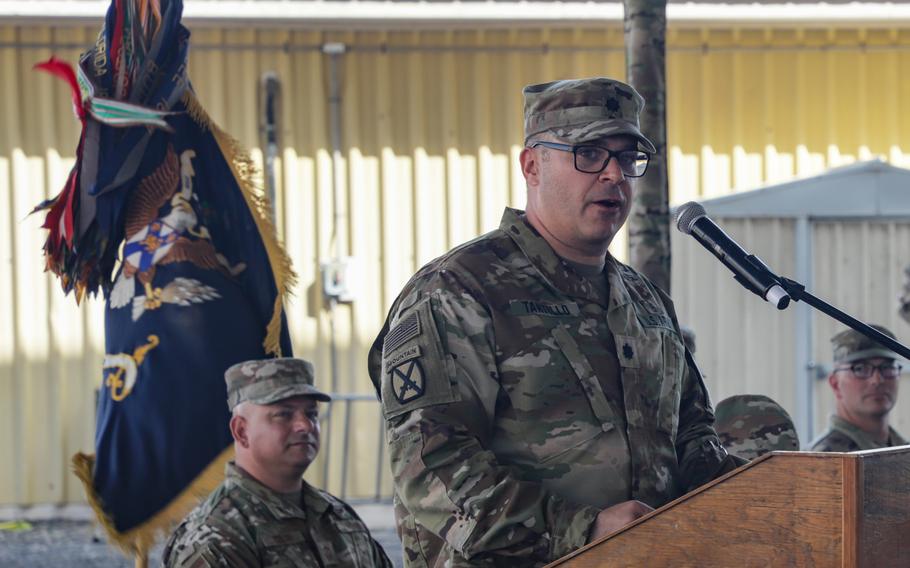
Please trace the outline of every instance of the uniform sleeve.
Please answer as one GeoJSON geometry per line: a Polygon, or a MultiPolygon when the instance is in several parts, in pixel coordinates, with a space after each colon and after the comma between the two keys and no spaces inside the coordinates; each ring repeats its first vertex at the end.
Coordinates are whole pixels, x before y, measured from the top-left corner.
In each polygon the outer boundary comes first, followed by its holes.
{"type": "Polygon", "coordinates": [[[510,469],[500,464],[491,449],[499,383],[494,354],[494,339],[490,318],[484,306],[450,276],[444,286],[399,314],[384,341],[381,375],[382,404],[389,430],[390,458],[398,496],[419,524],[441,538],[468,560],[504,563],[517,556],[526,565],[556,559],[585,544],[598,509],[567,503],[544,489],[542,485],[518,479],[510,469]]]}
{"type": "Polygon", "coordinates": [[[749,461],[728,454],[722,445],[714,428],[714,416],[708,394],[700,373],[690,353],[686,349],[686,365],[684,371],[679,427],[676,443],[677,454],[683,485],[688,493],[702,485],[743,465],[749,461]]]}
{"type": "MultiPolygon", "coordinates": [[[[729,454],[722,445],[714,428],[714,414],[706,386],[691,354],[685,347],[684,367],[682,371],[682,385],[676,445],[677,458],[682,486],[688,492],[748,462],[729,454]]],[[[672,319],[677,332],[681,335],[672,302],[666,294],[659,290],[660,297],[672,319]]]]}
{"type": "Polygon", "coordinates": [[[187,535],[168,546],[164,554],[163,563],[166,568],[255,568],[261,566],[258,557],[254,549],[243,539],[229,530],[203,525],[195,533],[187,535]]]}

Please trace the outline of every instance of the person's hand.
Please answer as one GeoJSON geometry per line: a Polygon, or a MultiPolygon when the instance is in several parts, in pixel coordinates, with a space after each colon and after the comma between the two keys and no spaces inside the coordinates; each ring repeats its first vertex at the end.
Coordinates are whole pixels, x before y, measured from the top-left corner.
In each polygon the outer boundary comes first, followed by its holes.
{"type": "Polygon", "coordinates": [[[588,542],[592,542],[617,530],[637,519],[654,510],[653,508],[642,502],[635,500],[630,500],[610,507],[601,511],[596,518],[592,529],[589,536],[588,542]]]}

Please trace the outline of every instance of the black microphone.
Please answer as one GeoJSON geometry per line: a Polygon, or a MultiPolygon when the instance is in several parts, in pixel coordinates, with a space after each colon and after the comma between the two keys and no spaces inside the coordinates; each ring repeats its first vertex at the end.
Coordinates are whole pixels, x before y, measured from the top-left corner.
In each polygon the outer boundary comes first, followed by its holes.
{"type": "Polygon", "coordinates": [[[677,214],[677,227],[681,232],[691,235],[734,273],[734,278],[748,289],[781,310],[785,309],[790,301],[790,296],[781,286],[779,280],[757,256],[749,254],[708,217],[703,206],[695,202],[689,202],[680,207],[677,214]]]}

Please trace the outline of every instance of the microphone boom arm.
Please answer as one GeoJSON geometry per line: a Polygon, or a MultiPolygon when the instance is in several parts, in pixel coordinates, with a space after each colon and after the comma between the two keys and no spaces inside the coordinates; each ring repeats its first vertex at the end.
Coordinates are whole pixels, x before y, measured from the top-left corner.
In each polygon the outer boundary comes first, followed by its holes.
{"type": "Polygon", "coordinates": [[[779,277],[780,284],[785,290],[793,301],[802,301],[811,306],[891,350],[905,359],[910,361],[910,348],[884,334],[806,291],[805,286],[798,282],[785,277],[779,277]]]}

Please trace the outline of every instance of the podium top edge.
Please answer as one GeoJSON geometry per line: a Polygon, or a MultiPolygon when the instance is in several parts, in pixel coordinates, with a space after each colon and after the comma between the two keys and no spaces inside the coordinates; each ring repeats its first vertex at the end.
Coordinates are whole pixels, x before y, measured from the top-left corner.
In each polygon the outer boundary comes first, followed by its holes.
{"type": "Polygon", "coordinates": [[[910,445],[890,447],[850,452],[824,452],[802,451],[773,451],[763,455],[738,469],[733,471],[737,471],[774,456],[791,456],[814,457],[862,458],[869,456],[874,456],[892,454],[900,454],[910,452],[910,445]]]}

